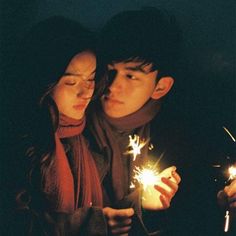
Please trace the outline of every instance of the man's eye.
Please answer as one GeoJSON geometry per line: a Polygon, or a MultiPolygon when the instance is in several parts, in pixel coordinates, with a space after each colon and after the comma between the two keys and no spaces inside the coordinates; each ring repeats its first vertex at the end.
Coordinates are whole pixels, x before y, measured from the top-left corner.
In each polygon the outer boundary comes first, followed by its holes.
{"type": "Polygon", "coordinates": [[[126,74],[126,77],[129,79],[133,80],[137,80],[138,78],[135,76],[130,74],[126,74]]]}

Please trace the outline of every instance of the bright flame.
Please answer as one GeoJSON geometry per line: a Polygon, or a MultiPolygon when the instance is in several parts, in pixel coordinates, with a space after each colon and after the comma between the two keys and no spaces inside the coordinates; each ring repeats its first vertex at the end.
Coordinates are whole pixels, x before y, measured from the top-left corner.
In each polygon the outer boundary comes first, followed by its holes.
{"type": "Polygon", "coordinates": [[[236,167],[235,166],[231,166],[231,168],[230,166],[228,170],[229,176],[229,180],[231,180],[236,179],[236,167]]]}
{"type": "Polygon", "coordinates": [[[144,190],[145,190],[148,185],[155,185],[159,179],[158,174],[159,174],[157,170],[155,168],[155,164],[154,166],[148,165],[148,167],[135,167],[134,170],[134,179],[140,183],[143,186],[144,190]]]}
{"type": "Polygon", "coordinates": [[[146,145],[147,141],[143,140],[140,140],[140,137],[138,135],[134,135],[134,136],[133,138],[130,134],[129,137],[129,143],[128,147],[131,147],[131,150],[127,151],[126,154],[132,154],[133,156],[133,161],[135,161],[137,156],[137,155],[141,154],[141,149],[146,145]]]}

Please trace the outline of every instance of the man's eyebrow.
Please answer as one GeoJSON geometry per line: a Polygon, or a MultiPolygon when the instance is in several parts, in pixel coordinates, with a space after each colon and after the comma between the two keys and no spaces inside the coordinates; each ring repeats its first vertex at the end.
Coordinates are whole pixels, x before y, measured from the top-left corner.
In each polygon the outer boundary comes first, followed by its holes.
{"type": "Polygon", "coordinates": [[[141,72],[145,74],[146,74],[148,73],[144,70],[143,69],[141,66],[132,66],[130,67],[125,67],[126,70],[136,71],[141,72]]]}

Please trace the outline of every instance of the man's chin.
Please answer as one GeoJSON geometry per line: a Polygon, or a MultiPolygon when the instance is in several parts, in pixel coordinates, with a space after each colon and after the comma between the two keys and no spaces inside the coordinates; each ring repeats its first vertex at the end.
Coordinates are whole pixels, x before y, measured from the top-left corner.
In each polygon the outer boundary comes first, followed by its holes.
{"type": "Polygon", "coordinates": [[[112,111],[108,109],[103,109],[105,114],[110,117],[113,118],[120,118],[126,116],[126,114],[119,112],[121,111],[116,111],[112,110],[112,111]]]}
{"type": "Polygon", "coordinates": [[[102,104],[102,108],[105,114],[108,116],[112,118],[120,118],[126,116],[125,111],[124,113],[124,108],[123,108],[120,106],[113,104],[113,105],[110,103],[103,102],[102,104]]]}

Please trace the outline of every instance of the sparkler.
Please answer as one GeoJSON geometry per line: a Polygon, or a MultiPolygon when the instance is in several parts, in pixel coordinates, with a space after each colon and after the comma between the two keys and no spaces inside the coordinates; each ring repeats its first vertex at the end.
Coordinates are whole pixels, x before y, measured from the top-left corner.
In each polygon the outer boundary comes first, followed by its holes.
{"type": "MultiPolygon", "coordinates": [[[[228,232],[229,231],[230,223],[230,211],[228,208],[225,213],[225,219],[224,228],[224,232],[228,232]]],[[[229,177],[227,182],[231,182],[231,181],[236,179],[236,167],[234,166],[230,166],[228,169],[228,171],[229,177]]]]}
{"type": "MultiPolygon", "coordinates": [[[[134,168],[134,182],[138,182],[142,187],[142,206],[144,209],[155,210],[162,209],[163,205],[160,199],[160,197],[161,193],[154,188],[155,184],[160,186],[168,191],[171,191],[171,189],[161,181],[161,178],[164,177],[171,179],[172,181],[176,181],[171,177],[171,172],[176,168],[174,167],[170,167],[159,173],[157,169],[157,163],[153,165],[149,164],[147,166],[137,167],[134,168]]],[[[134,186],[134,183],[132,183],[132,186],[134,186]]]]}
{"type": "Polygon", "coordinates": [[[143,187],[144,190],[146,190],[148,185],[152,185],[152,186],[156,184],[160,179],[161,178],[157,175],[159,174],[155,167],[155,166],[156,165],[152,166],[150,164],[146,167],[135,167],[134,170],[135,175],[134,176],[134,180],[138,181],[143,187]]]}
{"type": "Polygon", "coordinates": [[[132,154],[133,156],[133,161],[135,161],[137,156],[137,155],[141,154],[141,149],[145,146],[148,141],[149,140],[144,141],[146,140],[141,140],[139,136],[135,134],[133,138],[130,134],[129,136],[129,143],[128,147],[131,147],[131,150],[127,151],[126,154],[132,154]]]}
{"type": "MultiPolygon", "coordinates": [[[[228,169],[229,178],[228,178],[227,182],[229,182],[236,179],[236,166],[230,166],[228,169]]],[[[230,210],[227,209],[225,213],[225,217],[224,232],[226,232],[226,234],[229,230],[230,224],[230,210]]],[[[236,143],[236,140],[232,134],[227,128],[223,126],[223,128],[230,137],[234,143],[235,141],[236,143]]]]}
{"type": "MultiPolygon", "coordinates": [[[[163,157],[164,153],[163,152],[158,161],[154,164],[149,164],[140,167],[136,166],[134,168],[134,182],[131,182],[130,188],[135,188],[135,182],[139,183],[142,187],[142,207],[145,209],[155,210],[162,209],[163,206],[161,200],[160,202],[160,197],[161,193],[154,188],[155,184],[160,186],[170,192],[170,188],[161,181],[161,178],[164,177],[171,179],[171,173],[176,167],[170,167],[166,169],[160,173],[159,172],[157,167],[159,162],[163,157]]],[[[137,155],[141,154],[141,149],[147,144],[149,140],[141,140],[138,135],[133,135],[135,137],[129,136],[129,143],[128,147],[132,149],[125,153],[133,155],[133,161],[137,160],[136,159],[137,155]]],[[[149,147],[149,150],[153,149],[152,143],[149,147]]],[[[172,177],[173,182],[174,181],[172,177]]]]}
{"type": "Polygon", "coordinates": [[[228,180],[232,180],[236,179],[236,167],[235,166],[231,166],[228,168],[229,178],[228,180]]]}

